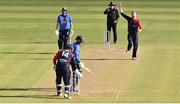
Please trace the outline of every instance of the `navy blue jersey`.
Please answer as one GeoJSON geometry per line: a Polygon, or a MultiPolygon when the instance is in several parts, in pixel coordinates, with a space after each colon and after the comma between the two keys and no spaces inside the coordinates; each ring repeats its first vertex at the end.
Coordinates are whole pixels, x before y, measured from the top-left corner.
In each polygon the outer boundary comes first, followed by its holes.
{"type": "Polygon", "coordinates": [[[74,56],[72,50],[68,49],[62,50],[60,49],[56,54],[53,59],[53,62],[55,66],[56,64],[61,67],[70,67],[71,64],[74,68],[75,67],[74,62],[74,56]]]}
{"type": "Polygon", "coordinates": [[[114,23],[115,20],[116,22],[119,18],[119,14],[117,9],[116,8],[112,9],[111,8],[107,8],[104,12],[104,14],[107,14],[107,22],[110,23],[114,23]]]}
{"type": "MultiPolygon", "coordinates": [[[[61,60],[63,60],[66,61],[67,63],[70,63],[73,56],[72,51],[71,50],[62,50],[62,52],[61,53],[58,61],[59,64],[61,62],[61,60]]],[[[62,61],[62,62],[64,62],[62,61]]]]}
{"type": "Polygon", "coordinates": [[[138,32],[138,28],[141,29],[143,28],[142,24],[139,19],[132,20],[134,19],[133,18],[128,16],[123,13],[120,14],[128,21],[128,31],[129,33],[133,33],[138,32]]]}

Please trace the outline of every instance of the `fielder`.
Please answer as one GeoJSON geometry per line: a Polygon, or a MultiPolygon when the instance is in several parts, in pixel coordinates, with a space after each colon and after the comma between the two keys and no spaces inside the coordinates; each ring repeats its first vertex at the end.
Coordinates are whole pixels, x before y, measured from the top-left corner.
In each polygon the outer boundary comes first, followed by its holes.
{"type": "Polygon", "coordinates": [[[143,28],[143,26],[141,22],[137,17],[136,11],[134,9],[131,13],[131,17],[128,16],[124,14],[122,8],[122,4],[120,4],[120,12],[123,17],[127,20],[128,24],[128,38],[127,36],[128,40],[128,44],[126,52],[127,52],[128,54],[131,49],[133,44],[133,49],[132,60],[136,60],[137,56],[138,42],[138,32],[141,32],[143,28]]]}
{"type": "MultiPolygon", "coordinates": [[[[73,52],[75,59],[75,64],[76,64],[79,71],[81,74],[83,72],[82,67],[83,66],[79,63],[81,62],[80,59],[80,45],[83,45],[84,41],[84,38],[81,36],[77,36],[75,40],[77,41],[73,43],[73,48],[74,48],[73,52]]],[[[78,85],[80,84],[80,80],[76,74],[76,73],[77,72],[73,71],[73,87],[72,85],[73,89],[72,87],[73,92],[78,92],[79,88],[78,90],[79,86],[78,85]]],[[[74,70],[76,69],[72,69],[74,70]]],[[[80,77],[82,77],[81,75],[80,77]]]]}
{"type": "Polygon", "coordinates": [[[61,10],[61,12],[62,14],[58,16],[57,21],[56,27],[56,31],[55,31],[58,36],[59,36],[58,41],[58,45],[59,49],[61,49],[65,48],[66,45],[70,43],[70,35],[72,31],[73,33],[73,27],[72,20],[71,16],[66,13],[68,13],[68,9],[65,7],[64,6],[61,10]]]}
{"type": "Polygon", "coordinates": [[[57,92],[57,96],[62,96],[62,84],[61,82],[63,77],[63,81],[65,86],[64,98],[71,99],[70,94],[69,96],[70,86],[70,79],[71,75],[70,66],[73,66],[71,67],[76,68],[76,66],[73,54],[72,45],[68,44],[69,45],[66,45],[65,49],[59,49],[57,53],[55,55],[53,59],[54,68],[56,73],[56,84],[57,92]]]}

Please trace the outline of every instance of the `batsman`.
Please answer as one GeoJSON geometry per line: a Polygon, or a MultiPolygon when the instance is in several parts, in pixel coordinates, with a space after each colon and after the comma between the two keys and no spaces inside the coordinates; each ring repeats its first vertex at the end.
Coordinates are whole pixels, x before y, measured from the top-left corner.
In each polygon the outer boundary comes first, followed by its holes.
{"type": "MultiPolygon", "coordinates": [[[[81,66],[80,53],[80,46],[84,44],[84,38],[82,36],[78,35],[75,39],[76,40],[73,44],[73,50],[74,48],[73,52],[75,60],[75,63],[77,67],[77,69],[72,69],[76,71],[73,71],[73,87],[72,85],[73,89],[72,87],[73,92],[78,92],[79,90],[80,81],[79,76],[76,75],[79,73],[76,72],[78,72],[82,73],[83,71],[81,66]]],[[[73,67],[71,68],[76,68],[74,67],[73,67]]],[[[81,77],[83,76],[80,76],[80,78],[81,77]]],[[[80,75],[82,74],[79,74],[80,75]]]]}

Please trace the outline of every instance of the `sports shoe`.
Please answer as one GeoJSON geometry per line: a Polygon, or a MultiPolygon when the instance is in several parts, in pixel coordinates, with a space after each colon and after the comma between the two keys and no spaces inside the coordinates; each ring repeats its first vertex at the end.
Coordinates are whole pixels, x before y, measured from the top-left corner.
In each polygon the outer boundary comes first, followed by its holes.
{"type": "Polygon", "coordinates": [[[138,58],[134,57],[133,56],[132,60],[136,60],[138,58]]]}
{"type": "Polygon", "coordinates": [[[130,53],[130,51],[126,50],[126,53],[130,53]]]}
{"type": "Polygon", "coordinates": [[[68,99],[72,99],[71,98],[68,93],[64,93],[64,98],[68,99]]]}
{"type": "Polygon", "coordinates": [[[75,87],[74,92],[78,92],[78,88],[76,88],[75,87]]]}
{"type": "Polygon", "coordinates": [[[62,97],[62,92],[57,92],[57,96],[58,96],[62,97]]]}

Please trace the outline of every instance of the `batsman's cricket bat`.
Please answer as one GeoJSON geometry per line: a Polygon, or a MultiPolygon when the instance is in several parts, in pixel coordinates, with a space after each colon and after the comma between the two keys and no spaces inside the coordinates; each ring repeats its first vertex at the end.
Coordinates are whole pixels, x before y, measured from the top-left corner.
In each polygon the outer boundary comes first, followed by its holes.
{"type": "Polygon", "coordinates": [[[84,66],[83,69],[84,69],[90,73],[92,75],[93,74],[91,70],[84,66]]]}

